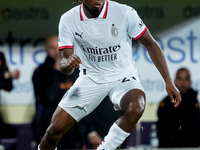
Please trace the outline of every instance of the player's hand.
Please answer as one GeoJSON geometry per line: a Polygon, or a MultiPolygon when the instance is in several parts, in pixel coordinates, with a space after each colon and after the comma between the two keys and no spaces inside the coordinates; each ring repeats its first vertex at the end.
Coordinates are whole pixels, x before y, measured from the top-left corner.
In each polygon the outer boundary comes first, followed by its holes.
{"type": "Polygon", "coordinates": [[[69,56],[69,58],[67,58],[67,65],[71,68],[76,69],[74,68],[79,68],[81,63],[82,63],[81,59],[75,54],[71,54],[73,55],[69,56]]]}
{"type": "Polygon", "coordinates": [[[166,91],[167,91],[172,103],[174,104],[174,107],[176,107],[180,104],[181,100],[180,92],[179,91],[176,87],[172,82],[168,83],[166,85],[166,91]]]}
{"type": "Polygon", "coordinates": [[[79,68],[81,63],[82,63],[81,59],[75,54],[70,55],[68,58],[63,57],[60,61],[60,68],[63,73],[67,74],[67,75],[72,73],[73,72],[75,68],[79,68]]]}

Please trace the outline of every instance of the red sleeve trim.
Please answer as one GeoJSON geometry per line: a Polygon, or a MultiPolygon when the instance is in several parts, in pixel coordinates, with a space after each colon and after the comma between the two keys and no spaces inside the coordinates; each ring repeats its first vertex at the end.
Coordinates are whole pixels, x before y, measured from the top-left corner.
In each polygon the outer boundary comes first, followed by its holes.
{"type": "Polygon", "coordinates": [[[73,46],[60,46],[58,49],[60,50],[68,48],[73,48],[73,46]]]}
{"type": "Polygon", "coordinates": [[[146,32],[147,28],[146,26],[145,29],[136,37],[132,39],[136,40],[138,39],[146,32]]]}

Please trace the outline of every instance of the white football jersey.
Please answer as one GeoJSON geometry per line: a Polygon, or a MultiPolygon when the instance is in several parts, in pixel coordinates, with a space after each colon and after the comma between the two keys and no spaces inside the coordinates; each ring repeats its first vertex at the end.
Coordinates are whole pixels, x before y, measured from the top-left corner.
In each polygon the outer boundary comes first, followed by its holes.
{"type": "Polygon", "coordinates": [[[120,79],[124,77],[128,74],[137,75],[137,71],[135,67],[135,63],[132,56],[132,38],[137,39],[143,35],[147,29],[145,25],[135,10],[129,6],[115,2],[106,0],[102,10],[100,14],[97,18],[92,18],[88,19],[84,13],[83,8],[83,4],[77,6],[68,11],[62,15],[59,24],[59,49],[69,48],[73,48],[76,55],[79,56],[83,63],[80,66],[80,74],[81,76],[86,68],[86,75],[96,82],[101,83],[112,82],[120,79]]]}

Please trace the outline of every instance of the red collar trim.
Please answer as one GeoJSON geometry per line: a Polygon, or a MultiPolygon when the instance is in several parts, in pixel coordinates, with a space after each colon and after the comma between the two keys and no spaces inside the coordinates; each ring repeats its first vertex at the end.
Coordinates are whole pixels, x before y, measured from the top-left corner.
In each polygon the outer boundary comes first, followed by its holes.
{"type": "Polygon", "coordinates": [[[104,20],[107,16],[108,6],[108,1],[106,0],[106,9],[104,13],[103,18],[104,20]]]}
{"type": "Polygon", "coordinates": [[[81,8],[82,5],[80,5],[80,17],[81,21],[84,21],[84,18],[82,13],[81,8]]]}

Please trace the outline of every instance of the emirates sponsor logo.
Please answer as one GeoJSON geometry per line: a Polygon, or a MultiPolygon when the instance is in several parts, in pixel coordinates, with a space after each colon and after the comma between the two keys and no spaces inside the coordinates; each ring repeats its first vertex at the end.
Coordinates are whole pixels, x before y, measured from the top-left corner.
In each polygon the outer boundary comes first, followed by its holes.
{"type": "Polygon", "coordinates": [[[121,48],[120,43],[117,45],[111,46],[103,48],[93,47],[89,47],[82,45],[83,51],[89,54],[98,55],[102,55],[107,54],[114,53],[120,50],[121,48]]]}
{"type": "Polygon", "coordinates": [[[96,47],[89,47],[82,45],[82,47],[83,51],[87,54],[89,61],[100,62],[108,61],[112,61],[117,60],[117,50],[118,52],[121,48],[120,43],[117,45],[102,48],[96,47]]]}

